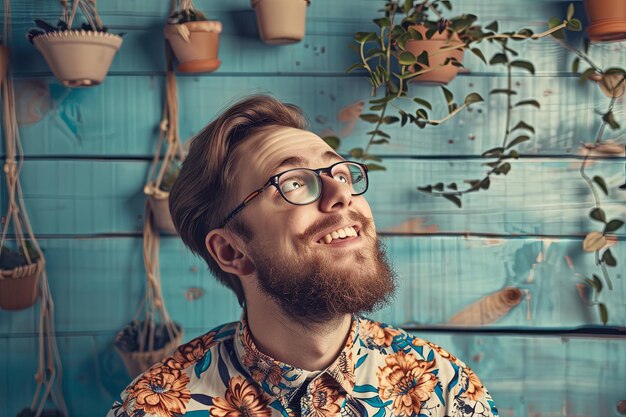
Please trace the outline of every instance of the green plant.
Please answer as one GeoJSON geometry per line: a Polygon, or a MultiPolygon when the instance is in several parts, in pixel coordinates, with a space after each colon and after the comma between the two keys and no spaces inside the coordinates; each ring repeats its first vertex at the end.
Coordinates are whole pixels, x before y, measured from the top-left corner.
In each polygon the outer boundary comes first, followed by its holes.
{"type": "MultiPolygon", "coordinates": [[[[447,31],[456,35],[462,44],[443,48],[437,53],[442,53],[448,50],[462,48],[470,51],[485,63],[491,65],[507,65],[510,73],[511,68],[517,67],[534,73],[534,66],[529,62],[510,58],[518,54],[509,46],[509,41],[540,38],[569,25],[581,27],[580,22],[570,16],[559,25],[539,34],[534,34],[530,29],[522,29],[516,32],[497,33],[498,25],[496,21],[486,26],[484,30],[474,23],[478,20],[475,15],[467,14],[448,19],[443,16],[443,9],[451,10],[451,2],[443,0],[403,1],[388,0],[382,12],[384,16],[373,20],[378,28],[376,32],[357,32],[354,37],[356,45],[352,45],[359,57],[359,61],[349,67],[347,71],[365,71],[371,84],[373,97],[368,101],[371,113],[361,114],[360,119],[375,126],[368,133],[369,139],[365,147],[352,148],[348,153],[354,158],[369,161],[381,162],[381,158],[370,152],[373,145],[382,145],[390,142],[392,136],[384,130],[385,126],[398,124],[402,127],[414,125],[421,128],[431,125],[438,125],[453,117],[466,107],[484,100],[478,92],[472,92],[465,96],[462,103],[456,103],[452,91],[441,86],[448,111],[447,115],[439,119],[431,118],[428,113],[434,108],[431,103],[417,94],[409,94],[409,81],[424,73],[437,70],[437,66],[430,66],[428,53],[424,52],[417,56],[406,50],[407,41],[433,37],[438,32],[447,31]],[[476,45],[483,41],[501,44],[502,50],[487,61],[483,53],[476,45]],[[429,28],[424,35],[413,27],[418,23],[429,28]],[[381,89],[383,97],[375,97],[381,89]]],[[[482,154],[486,157],[495,157],[496,161],[489,162],[491,170],[482,180],[466,180],[470,187],[461,191],[455,182],[446,186],[442,183],[418,187],[421,191],[448,199],[460,207],[462,194],[488,188],[491,174],[507,174],[511,164],[505,160],[517,158],[517,152],[511,148],[526,140],[522,135],[509,141],[509,136],[513,131],[532,132],[533,127],[522,121],[515,126],[507,128],[502,148],[491,149],[482,154]]],[[[513,92],[510,85],[505,89],[493,90],[491,94],[508,94],[509,102],[513,92]]],[[[339,147],[341,142],[335,136],[325,140],[332,146],[339,147]]],[[[460,62],[450,57],[442,65],[463,66],[460,62]]],[[[367,166],[372,170],[386,169],[382,165],[370,162],[367,166]]],[[[534,100],[523,100],[516,105],[538,105],[534,100]]],[[[507,114],[510,121],[510,108],[507,114]]]]}
{"type": "Polygon", "coordinates": [[[8,270],[27,265],[36,262],[39,257],[39,253],[37,251],[29,241],[24,241],[24,244],[28,253],[28,258],[22,246],[17,251],[4,247],[0,248],[0,269],[8,270]]]}
{"type": "Polygon", "coordinates": [[[179,175],[181,167],[181,162],[176,159],[172,159],[170,163],[167,167],[161,183],[159,189],[166,192],[170,191],[174,183],[177,179],[179,175]]]}
{"type": "Polygon", "coordinates": [[[104,26],[97,11],[95,0],[60,0],[63,11],[62,17],[57,21],[56,25],[51,24],[41,19],[35,19],[34,21],[37,27],[29,30],[27,34],[27,38],[32,44],[34,39],[38,36],[53,32],[61,32],[73,30],[93,31],[102,32],[108,32],[108,28],[104,26]],[[73,27],[74,19],[79,8],[87,21],[82,23],[80,27],[73,27]]]}
{"type": "MultiPolygon", "coordinates": [[[[608,268],[617,268],[618,262],[607,243],[624,224],[624,220],[617,218],[610,219],[602,207],[602,196],[609,196],[610,191],[606,181],[602,176],[598,175],[591,177],[586,171],[589,159],[594,153],[615,154],[623,152],[623,145],[619,145],[611,141],[604,140],[607,128],[617,130],[620,126],[615,117],[613,109],[617,99],[623,96],[626,90],[626,68],[612,67],[604,69],[593,61],[588,53],[590,45],[589,39],[584,39],[582,49],[567,42],[563,31],[558,31],[553,34],[554,39],[563,47],[573,52],[576,56],[572,63],[572,72],[579,74],[579,80],[581,84],[590,81],[595,81],[609,101],[606,111],[598,112],[601,122],[594,143],[585,144],[586,153],[579,171],[581,177],[587,186],[593,197],[594,204],[588,215],[591,220],[602,224],[601,231],[596,230],[587,233],[583,241],[583,250],[590,253],[594,253],[595,263],[600,270],[607,288],[612,291],[612,282],[608,268]],[[581,64],[586,65],[585,69],[581,71],[581,64]]],[[[592,278],[586,278],[585,282],[594,289],[594,299],[592,303],[598,305],[601,319],[605,325],[608,321],[608,310],[605,304],[598,301],[598,297],[603,289],[603,284],[597,274],[592,274],[592,278]]],[[[557,23],[554,18],[548,23],[552,26],[557,23]]],[[[621,189],[625,186],[615,187],[621,189]]]]}
{"type": "Polygon", "coordinates": [[[207,19],[203,13],[196,9],[194,5],[192,0],[176,0],[176,6],[171,13],[168,18],[168,24],[179,24],[191,22],[196,21],[206,21],[207,19]]]}

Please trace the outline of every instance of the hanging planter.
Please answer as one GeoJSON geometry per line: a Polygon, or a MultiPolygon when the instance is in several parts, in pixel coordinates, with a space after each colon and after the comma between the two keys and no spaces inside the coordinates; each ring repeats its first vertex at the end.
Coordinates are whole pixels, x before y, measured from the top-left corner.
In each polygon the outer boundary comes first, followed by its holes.
{"type": "Polygon", "coordinates": [[[154,215],[154,224],[160,231],[171,234],[175,234],[177,233],[170,214],[169,207],[169,191],[165,191],[159,188],[153,183],[144,187],[144,193],[148,196],[154,215]]]}
{"type": "Polygon", "coordinates": [[[32,259],[32,263],[22,255],[6,248],[0,248],[0,308],[7,310],[19,310],[28,308],[35,304],[38,297],[39,289],[39,278],[43,268],[43,261],[40,259],[32,259]]]}
{"type": "Polygon", "coordinates": [[[120,331],[117,333],[114,345],[116,350],[121,357],[125,365],[129,375],[134,378],[146,370],[155,363],[161,360],[173,351],[182,341],[182,331],[179,325],[173,323],[169,326],[165,324],[158,324],[148,321],[132,321],[120,331]]]}
{"type": "Polygon", "coordinates": [[[626,39],[626,1],[622,0],[585,0],[585,7],[589,21],[589,25],[587,31],[590,40],[598,42],[605,41],[620,41],[626,39]]]}
{"type": "Polygon", "coordinates": [[[29,31],[27,37],[42,54],[56,78],[66,87],[85,87],[94,86],[102,83],[105,78],[116,52],[122,44],[122,37],[118,35],[107,32],[107,28],[103,26],[95,7],[95,2],[84,0],[74,0],[70,2],[63,2],[64,12],[56,27],[40,19],[34,20],[38,27],[29,31]],[[83,23],[79,30],[72,27],[79,7],[89,23],[83,23]]]}
{"type": "Polygon", "coordinates": [[[462,60],[464,55],[464,45],[457,33],[446,29],[441,32],[437,31],[431,34],[427,26],[419,24],[412,27],[424,38],[419,40],[411,39],[406,42],[406,51],[411,52],[414,56],[419,57],[425,50],[428,56],[428,64],[427,66],[419,62],[412,68],[411,72],[432,68],[431,70],[413,78],[411,82],[429,84],[447,84],[455,78],[459,71],[459,67],[453,64],[451,60],[456,60],[459,64],[462,60]]]}
{"type": "Polygon", "coordinates": [[[295,43],[300,41],[304,38],[306,25],[306,9],[310,4],[310,0],[252,0],[251,3],[256,12],[257,22],[261,39],[267,44],[276,45],[295,43]]]}
{"type": "Polygon", "coordinates": [[[165,38],[169,43],[179,63],[177,70],[184,73],[198,73],[215,71],[222,63],[218,58],[219,42],[219,35],[223,29],[220,21],[210,21],[199,11],[193,5],[192,0],[177,0],[175,9],[171,13],[164,31],[165,38]]]}

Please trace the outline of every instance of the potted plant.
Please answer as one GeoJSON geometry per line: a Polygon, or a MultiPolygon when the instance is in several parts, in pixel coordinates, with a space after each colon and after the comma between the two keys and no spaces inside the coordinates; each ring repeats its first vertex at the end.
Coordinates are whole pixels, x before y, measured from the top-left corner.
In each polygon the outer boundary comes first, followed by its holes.
{"type": "Polygon", "coordinates": [[[598,42],[601,41],[618,41],[626,39],[626,3],[622,0],[584,0],[585,7],[589,21],[589,25],[587,31],[590,40],[598,42]]]}
{"type": "Polygon", "coordinates": [[[26,246],[29,253],[27,256],[21,246],[19,251],[15,251],[0,245],[0,308],[7,310],[18,310],[27,308],[35,304],[38,297],[39,289],[39,278],[43,268],[43,263],[36,251],[30,249],[30,246],[26,246]]]}
{"type": "Polygon", "coordinates": [[[152,206],[155,226],[161,231],[172,234],[176,234],[176,230],[171,217],[169,209],[169,193],[180,172],[181,164],[178,160],[174,159],[167,165],[165,173],[158,187],[155,182],[151,182],[144,187],[144,192],[148,197],[152,206]]]}
{"type": "Polygon", "coordinates": [[[192,0],[177,0],[173,9],[168,19],[168,23],[165,27],[164,34],[172,49],[179,63],[177,68],[178,72],[190,73],[211,72],[216,70],[222,63],[218,58],[219,42],[219,35],[222,29],[222,24],[218,21],[210,21],[199,11],[195,7],[192,0]]]}
{"type": "Polygon", "coordinates": [[[103,25],[96,8],[95,0],[60,0],[63,7],[63,14],[55,26],[39,19],[34,20],[38,28],[31,29],[27,35],[28,40],[41,52],[52,71],[59,81],[66,87],[86,87],[98,85],[104,80],[116,52],[122,44],[122,37],[108,32],[107,28],[103,25]],[[87,21],[79,28],[74,28],[75,19],[79,7],[87,21]]]}
{"type": "Polygon", "coordinates": [[[260,36],[265,43],[272,45],[281,45],[299,42],[304,38],[306,25],[306,9],[310,4],[310,0],[251,0],[251,5],[255,9],[260,36]]]}

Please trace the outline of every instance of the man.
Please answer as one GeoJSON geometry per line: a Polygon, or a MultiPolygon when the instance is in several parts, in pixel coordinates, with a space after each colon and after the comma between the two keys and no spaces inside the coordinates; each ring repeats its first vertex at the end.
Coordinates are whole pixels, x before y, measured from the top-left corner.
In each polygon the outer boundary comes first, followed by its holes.
{"type": "Polygon", "coordinates": [[[175,226],[186,246],[204,258],[217,279],[234,291],[244,309],[240,322],[223,325],[178,348],[176,352],[136,379],[122,394],[108,416],[176,416],[181,414],[218,417],[365,416],[493,416],[498,414],[490,396],[473,372],[463,363],[442,348],[387,325],[360,318],[356,315],[374,310],[387,302],[395,289],[394,276],[376,234],[370,208],[363,195],[369,187],[366,166],[345,160],[317,136],[305,130],[306,122],[299,109],[266,96],[254,96],[233,105],[194,138],[188,156],[170,195],[170,208],[175,226]]]}

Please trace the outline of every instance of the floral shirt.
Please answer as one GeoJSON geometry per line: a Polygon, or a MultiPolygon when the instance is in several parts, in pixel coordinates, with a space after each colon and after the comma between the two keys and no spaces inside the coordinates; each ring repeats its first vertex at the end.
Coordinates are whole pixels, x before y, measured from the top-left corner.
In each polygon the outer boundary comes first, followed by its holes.
{"type": "Polygon", "coordinates": [[[108,417],[172,417],[176,416],[237,417],[294,417],[300,415],[310,417],[365,417],[498,416],[497,410],[489,394],[473,371],[457,358],[438,346],[381,323],[360,318],[354,319],[344,348],[335,361],[323,371],[307,371],[279,362],[260,352],[255,346],[245,320],[223,325],[179,347],[175,352],[137,378],[121,395],[109,412],[108,417]]]}

